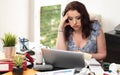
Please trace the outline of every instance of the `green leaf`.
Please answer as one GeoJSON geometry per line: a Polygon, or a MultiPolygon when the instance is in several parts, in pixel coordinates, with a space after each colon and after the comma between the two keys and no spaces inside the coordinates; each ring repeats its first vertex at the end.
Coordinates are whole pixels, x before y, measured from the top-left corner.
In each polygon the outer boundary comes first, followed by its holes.
{"type": "Polygon", "coordinates": [[[5,33],[2,39],[4,46],[5,47],[15,46],[17,42],[17,39],[15,38],[17,38],[14,34],[10,33],[5,33]]]}

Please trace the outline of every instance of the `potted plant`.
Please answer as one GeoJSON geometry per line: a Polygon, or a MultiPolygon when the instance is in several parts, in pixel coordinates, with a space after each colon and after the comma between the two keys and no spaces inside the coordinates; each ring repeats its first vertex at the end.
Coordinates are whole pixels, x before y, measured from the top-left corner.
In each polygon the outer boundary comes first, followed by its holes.
{"type": "Polygon", "coordinates": [[[14,57],[13,64],[14,64],[13,67],[12,74],[15,75],[23,75],[23,70],[24,72],[23,65],[23,57],[21,55],[17,55],[14,57]]]}
{"type": "Polygon", "coordinates": [[[17,38],[14,34],[10,33],[5,33],[2,39],[4,51],[5,51],[5,57],[9,59],[9,58],[13,58],[15,55],[16,51],[15,50],[15,46],[17,42],[17,38]]]}

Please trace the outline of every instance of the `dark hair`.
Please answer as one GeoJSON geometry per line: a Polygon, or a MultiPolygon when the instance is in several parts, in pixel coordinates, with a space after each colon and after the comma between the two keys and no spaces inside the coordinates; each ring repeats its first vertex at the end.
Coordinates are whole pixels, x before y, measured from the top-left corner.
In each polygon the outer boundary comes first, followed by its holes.
{"type": "MultiPolygon", "coordinates": [[[[69,3],[66,7],[63,13],[63,15],[64,17],[66,13],[70,10],[77,10],[81,15],[81,20],[82,32],[82,36],[83,38],[87,38],[90,34],[92,28],[91,25],[92,21],[90,21],[90,18],[86,8],[87,7],[83,6],[85,5],[77,1],[73,1],[69,3]]],[[[67,41],[68,39],[68,38],[73,31],[74,31],[70,25],[66,26],[64,31],[66,32],[64,32],[65,38],[67,41]]]]}

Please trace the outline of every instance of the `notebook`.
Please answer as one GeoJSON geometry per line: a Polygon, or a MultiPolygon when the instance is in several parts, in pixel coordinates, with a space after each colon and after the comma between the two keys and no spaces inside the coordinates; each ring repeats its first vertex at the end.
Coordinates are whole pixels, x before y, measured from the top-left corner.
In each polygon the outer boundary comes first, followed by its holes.
{"type": "Polygon", "coordinates": [[[69,51],[61,50],[53,49],[41,48],[41,49],[45,63],[45,64],[49,64],[53,66],[53,67],[60,68],[73,68],[80,69],[84,67],[85,67],[85,63],[84,58],[82,53],[69,51]]]}

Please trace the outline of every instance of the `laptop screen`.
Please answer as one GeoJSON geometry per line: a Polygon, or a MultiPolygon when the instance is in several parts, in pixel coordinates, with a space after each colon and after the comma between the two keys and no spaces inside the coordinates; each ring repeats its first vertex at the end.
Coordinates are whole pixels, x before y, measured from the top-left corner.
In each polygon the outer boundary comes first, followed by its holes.
{"type": "Polygon", "coordinates": [[[82,53],[69,51],[62,50],[52,49],[43,48],[41,49],[45,63],[48,64],[52,65],[53,67],[62,68],[81,68],[85,67],[85,63],[84,58],[82,53]]]}

